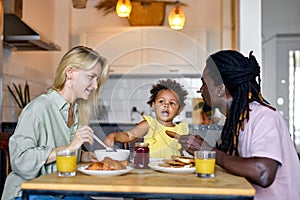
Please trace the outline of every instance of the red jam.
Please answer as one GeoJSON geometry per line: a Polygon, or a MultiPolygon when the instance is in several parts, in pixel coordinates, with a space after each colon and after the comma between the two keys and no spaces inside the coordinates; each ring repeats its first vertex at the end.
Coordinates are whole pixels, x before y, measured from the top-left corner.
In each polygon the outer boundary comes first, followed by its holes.
{"type": "Polygon", "coordinates": [[[134,152],[134,168],[137,169],[145,169],[149,168],[149,150],[148,143],[144,143],[140,142],[139,143],[135,143],[134,152]]]}

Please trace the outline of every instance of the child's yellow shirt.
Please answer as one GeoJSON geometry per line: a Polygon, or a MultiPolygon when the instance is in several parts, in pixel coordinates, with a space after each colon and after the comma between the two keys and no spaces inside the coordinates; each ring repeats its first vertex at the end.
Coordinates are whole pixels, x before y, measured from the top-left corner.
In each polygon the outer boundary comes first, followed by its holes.
{"type": "Polygon", "coordinates": [[[149,143],[150,154],[150,158],[171,158],[171,155],[180,155],[180,152],[181,146],[178,142],[178,140],[170,137],[164,132],[167,130],[172,131],[177,133],[181,135],[185,135],[189,133],[188,123],[186,122],[182,122],[178,124],[175,125],[175,127],[168,127],[164,126],[161,124],[154,118],[150,116],[144,116],[145,121],[146,120],[150,127],[148,132],[144,137],[144,141],[145,143],[149,143]]]}

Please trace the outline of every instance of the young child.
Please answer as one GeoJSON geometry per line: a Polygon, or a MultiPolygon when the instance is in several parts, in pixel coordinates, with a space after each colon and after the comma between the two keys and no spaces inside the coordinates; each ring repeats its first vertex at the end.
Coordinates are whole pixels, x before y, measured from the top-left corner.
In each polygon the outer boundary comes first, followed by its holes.
{"type": "Polygon", "coordinates": [[[147,102],[151,107],[155,113],[156,117],[154,118],[150,116],[143,116],[144,120],[140,122],[137,126],[132,129],[125,132],[113,132],[108,135],[105,142],[108,146],[113,146],[114,142],[119,142],[123,143],[128,142],[140,137],[144,136],[144,142],[149,144],[150,154],[150,158],[169,158],[173,155],[180,155],[181,145],[179,144],[177,139],[171,137],[166,134],[166,130],[172,131],[177,133],[180,135],[184,135],[188,134],[188,122],[182,122],[178,124],[174,124],[173,120],[183,109],[185,105],[184,101],[188,93],[183,88],[180,84],[175,81],[168,79],[166,80],[160,80],[157,84],[153,85],[152,89],[150,91],[151,95],[149,101],[147,102]]]}

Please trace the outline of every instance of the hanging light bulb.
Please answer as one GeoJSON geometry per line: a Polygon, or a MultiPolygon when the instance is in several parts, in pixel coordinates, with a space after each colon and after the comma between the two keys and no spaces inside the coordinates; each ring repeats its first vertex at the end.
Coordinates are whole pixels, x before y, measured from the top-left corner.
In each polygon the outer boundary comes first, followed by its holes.
{"type": "Polygon", "coordinates": [[[128,17],[130,14],[132,8],[130,0],[118,0],[116,7],[116,11],[118,16],[121,17],[128,17]]]}
{"type": "Polygon", "coordinates": [[[180,7],[179,2],[180,1],[176,1],[175,4],[174,8],[170,11],[168,19],[170,28],[178,30],[181,29],[183,29],[185,21],[185,14],[182,8],[180,7]]]}

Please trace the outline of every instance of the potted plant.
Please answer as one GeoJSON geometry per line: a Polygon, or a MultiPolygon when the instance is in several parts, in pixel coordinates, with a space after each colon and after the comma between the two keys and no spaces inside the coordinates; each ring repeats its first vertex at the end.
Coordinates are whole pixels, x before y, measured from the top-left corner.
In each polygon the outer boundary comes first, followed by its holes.
{"type": "Polygon", "coordinates": [[[213,111],[210,106],[209,106],[204,102],[202,98],[199,98],[195,99],[196,104],[194,105],[193,110],[199,112],[196,116],[197,116],[200,118],[196,121],[201,124],[207,124],[205,125],[211,124],[212,121],[213,111]]]}
{"type": "Polygon", "coordinates": [[[22,88],[20,84],[18,84],[18,87],[14,82],[13,85],[13,90],[8,84],[7,87],[8,89],[11,95],[12,95],[19,107],[19,108],[23,109],[30,101],[29,85],[28,84],[26,80],[25,86],[23,91],[22,88]]]}

